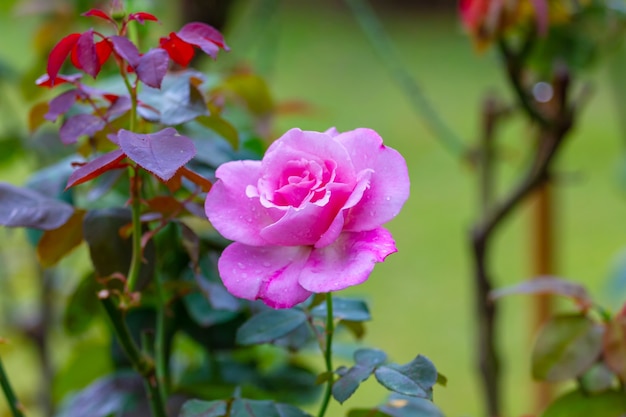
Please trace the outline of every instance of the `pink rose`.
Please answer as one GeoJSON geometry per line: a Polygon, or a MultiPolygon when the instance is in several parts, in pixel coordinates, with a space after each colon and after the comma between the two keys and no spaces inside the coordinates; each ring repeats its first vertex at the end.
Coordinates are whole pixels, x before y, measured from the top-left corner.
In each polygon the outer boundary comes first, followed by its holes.
{"type": "Polygon", "coordinates": [[[395,217],[409,196],[409,179],[405,160],[397,151],[383,145],[381,137],[372,130],[362,128],[339,134],[334,128],[324,133],[292,129],[271,144],[262,161],[243,160],[225,163],[216,170],[217,181],[207,196],[205,210],[213,226],[225,237],[235,242],[225,249],[218,263],[219,272],[226,287],[233,295],[250,300],[260,299],[273,308],[289,308],[305,300],[313,293],[326,293],[362,283],[367,279],[375,264],[397,250],[390,232],[380,226],[395,217]]]}

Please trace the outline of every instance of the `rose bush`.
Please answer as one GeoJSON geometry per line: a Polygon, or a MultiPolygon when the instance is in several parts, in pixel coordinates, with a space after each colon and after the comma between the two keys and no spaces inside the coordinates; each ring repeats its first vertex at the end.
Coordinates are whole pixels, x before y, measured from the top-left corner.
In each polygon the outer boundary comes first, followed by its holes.
{"type": "Polygon", "coordinates": [[[380,226],[397,215],[409,195],[409,179],[405,161],[397,151],[384,145],[380,136],[372,130],[362,129],[339,133],[334,128],[324,133],[291,129],[272,144],[261,161],[246,160],[229,162],[222,165],[216,171],[217,180],[207,197],[205,207],[209,220],[222,235],[234,242],[225,249],[218,263],[220,275],[227,289],[236,296],[251,300],[260,299],[273,308],[289,308],[305,300],[313,293],[326,293],[362,283],[367,279],[375,264],[396,251],[395,243],[389,231],[380,226]]]}

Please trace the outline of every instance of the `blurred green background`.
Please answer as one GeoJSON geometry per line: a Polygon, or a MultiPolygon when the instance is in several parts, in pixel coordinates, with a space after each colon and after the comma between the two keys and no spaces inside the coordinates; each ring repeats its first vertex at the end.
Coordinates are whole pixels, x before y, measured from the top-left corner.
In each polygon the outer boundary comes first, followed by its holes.
{"type": "MultiPolygon", "coordinates": [[[[451,156],[424,127],[407,98],[391,78],[348,9],[341,1],[284,1],[260,23],[254,14],[259,2],[237,1],[224,32],[233,51],[206,66],[220,68],[246,63],[262,72],[278,102],[297,100],[308,103],[305,113],[279,116],[274,125],[275,137],[291,127],[322,131],[334,125],[340,131],[364,126],[380,132],[386,144],[399,150],[407,159],[411,180],[411,196],[402,213],[388,225],[396,238],[399,251],[377,267],[368,282],[345,293],[363,295],[369,300],[374,319],[369,325],[365,343],[386,350],[395,362],[409,362],[418,352],[428,356],[449,379],[447,388],[436,387],[435,401],[448,416],[476,416],[481,414],[480,395],[473,355],[474,325],[468,231],[477,214],[476,175],[470,165],[451,156]]],[[[618,60],[610,57],[584,77],[593,91],[575,132],[558,161],[557,208],[558,274],[588,286],[597,300],[615,309],[626,292],[609,290],[608,279],[626,243],[626,207],[622,180],[624,141],[619,125],[620,112],[615,97],[626,92],[610,75],[609,64],[614,72],[618,60]]],[[[487,91],[510,97],[496,55],[490,52],[477,54],[457,21],[454,7],[420,7],[407,1],[392,5],[377,2],[377,10],[398,51],[401,60],[449,125],[470,144],[478,135],[480,106],[487,91]]],[[[520,416],[533,410],[529,367],[531,302],[528,298],[514,297],[501,300],[500,344],[504,357],[505,408],[508,416],[520,416]]],[[[528,210],[521,209],[497,233],[493,270],[498,287],[522,281],[531,275],[528,210]]],[[[39,18],[26,14],[14,15],[14,2],[3,3],[0,18],[0,61],[18,76],[33,64],[32,39],[39,18]]],[[[0,231],[3,288],[10,288],[24,311],[34,304],[33,259],[22,232],[0,231]]],[[[519,116],[504,129],[499,144],[503,168],[499,180],[503,190],[524,164],[524,145],[534,138],[519,116]]],[[[28,102],[22,99],[14,81],[4,79],[0,85],[0,138],[26,132],[28,102]]],[[[31,392],[37,380],[29,365],[34,359],[33,349],[17,336],[0,348],[0,352],[19,392],[31,392]]],[[[338,417],[351,407],[379,404],[387,393],[370,380],[342,407],[334,404],[330,414],[338,417]]],[[[36,162],[24,154],[0,166],[0,180],[21,185],[36,162]]],[[[65,265],[68,286],[75,282],[69,262],[65,265]]],[[[164,28],[154,27],[155,33],[177,25],[166,16],[164,28]]],[[[53,353],[62,366],[64,352],[53,353]]],[[[6,313],[0,323],[7,326],[11,316],[6,313]]],[[[6,415],[4,402],[0,400],[0,415],[6,415]]],[[[65,296],[70,289],[60,289],[57,296],[65,296]]],[[[165,6],[175,15],[174,3],[165,6]]],[[[12,336],[0,328],[0,337],[12,336]]]]}

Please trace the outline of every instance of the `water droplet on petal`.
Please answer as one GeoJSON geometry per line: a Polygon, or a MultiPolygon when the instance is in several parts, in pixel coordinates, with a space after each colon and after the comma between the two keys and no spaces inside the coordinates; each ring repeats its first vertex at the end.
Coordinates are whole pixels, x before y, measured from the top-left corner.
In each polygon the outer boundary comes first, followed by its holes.
{"type": "Polygon", "coordinates": [[[386,196],[385,199],[386,201],[390,201],[391,199],[391,197],[390,196],[386,196]]]}
{"type": "Polygon", "coordinates": [[[243,270],[244,269],[247,267],[243,264],[244,263],[238,262],[238,264],[237,264],[239,268],[243,270]]]}
{"type": "Polygon", "coordinates": [[[263,264],[264,267],[270,267],[271,263],[268,261],[264,261],[263,264]]]}

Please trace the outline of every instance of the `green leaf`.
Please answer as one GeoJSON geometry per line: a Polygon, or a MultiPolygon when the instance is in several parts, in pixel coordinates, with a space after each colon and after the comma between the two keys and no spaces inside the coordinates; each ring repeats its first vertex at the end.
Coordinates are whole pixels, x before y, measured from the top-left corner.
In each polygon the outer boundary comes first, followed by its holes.
{"type": "Polygon", "coordinates": [[[230,417],[311,417],[307,413],[294,406],[286,404],[276,403],[272,401],[263,401],[243,399],[235,399],[230,410],[230,417]]]}
{"type": "Polygon", "coordinates": [[[626,412],[626,395],[617,391],[606,391],[597,395],[587,395],[577,390],[565,394],[555,400],[544,412],[541,417],[623,417],[626,412]]]}
{"type": "Polygon", "coordinates": [[[437,381],[438,375],[436,368],[431,361],[422,355],[418,355],[414,360],[407,364],[403,365],[390,364],[379,367],[375,372],[375,376],[379,383],[391,391],[410,396],[430,399],[432,396],[432,388],[437,381]]]}
{"type": "Polygon", "coordinates": [[[89,273],[84,277],[70,296],[65,309],[63,320],[64,327],[67,333],[71,335],[78,335],[83,333],[88,329],[94,318],[100,311],[100,304],[96,294],[100,287],[93,273],[89,273]]]}
{"type": "Polygon", "coordinates": [[[185,402],[180,412],[179,417],[219,417],[226,416],[227,410],[227,402],[222,400],[216,401],[204,401],[193,399],[185,402]]]}
{"type": "Polygon", "coordinates": [[[152,122],[158,122],[165,125],[171,126],[181,124],[194,119],[199,116],[208,114],[206,103],[202,93],[197,87],[202,81],[203,76],[199,73],[191,70],[187,70],[172,74],[165,75],[160,90],[145,86],[139,94],[139,101],[158,111],[155,112],[147,107],[141,106],[138,107],[138,113],[145,119],[152,122]]]}
{"type": "Polygon", "coordinates": [[[595,364],[584,374],[580,377],[580,383],[586,393],[598,393],[609,390],[614,384],[616,380],[616,376],[604,363],[600,362],[595,364]]]}
{"type": "Polygon", "coordinates": [[[338,402],[343,403],[358,389],[359,385],[371,375],[377,367],[381,365],[386,361],[387,357],[386,353],[380,350],[374,349],[360,349],[354,352],[355,365],[347,370],[333,385],[332,390],[332,395],[338,402]]]}
{"type": "Polygon", "coordinates": [[[237,334],[237,343],[244,345],[251,345],[256,344],[269,343],[286,335],[307,321],[307,316],[300,310],[291,309],[293,310],[268,310],[254,316],[239,328],[237,334]]]}
{"type": "Polygon", "coordinates": [[[553,318],[542,328],[534,346],[531,360],[533,377],[538,380],[553,381],[560,381],[579,376],[587,370],[596,360],[602,349],[602,340],[603,328],[584,315],[561,315],[553,318]]]}
{"type": "MultiPolygon", "coordinates": [[[[363,300],[338,297],[333,297],[333,317],[337,319],[356,322],[368,321],[372,319],[367,305],[363,300]]],[[[311,314],[316,317],[325,318],[327,309],[325,301],[311,310],[311,314]]]]}
{"type": "Polygon", "coordinates": [[[239,146],[239,134],[236,128],[229,122],[227,120],[216,114],[212,114],[209,116],[198,116],[195,120],[204,126],[212,130],[228,141],[232,148],[236,150],[239,146]]]}

